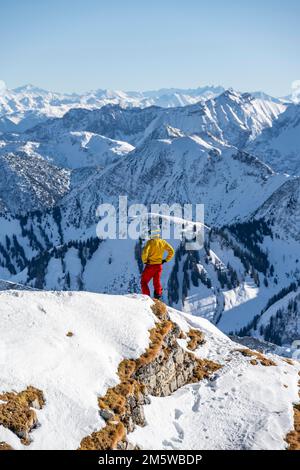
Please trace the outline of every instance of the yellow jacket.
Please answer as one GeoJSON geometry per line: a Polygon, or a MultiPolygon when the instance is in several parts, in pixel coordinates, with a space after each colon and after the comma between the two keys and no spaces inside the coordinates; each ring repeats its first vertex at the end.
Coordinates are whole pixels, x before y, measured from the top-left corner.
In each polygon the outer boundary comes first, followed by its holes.
{"type": "Polygon", "coordinates": [[[157,265],[162,264],[163,256],[165,251],[169,252],[166,259],[167,262],[173,258],[174,254],[174,250],[171,245],[164,240],[159,238],[155,238],[149,240],[146,244],[143,250],[142,255],[142,260],[144,264],[157,265]]]}

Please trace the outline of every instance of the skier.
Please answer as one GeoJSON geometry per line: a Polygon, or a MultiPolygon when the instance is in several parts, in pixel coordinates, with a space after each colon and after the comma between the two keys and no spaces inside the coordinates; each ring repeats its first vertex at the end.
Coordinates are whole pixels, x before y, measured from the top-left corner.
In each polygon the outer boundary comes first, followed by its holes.
{"type": "Polygon", "coordinates": [[[172,246],[164,240],[160,238],[159,230],[151,233],[150,238],[143,249],[142,256],[142,262],[146,265],[141,276],[141,289],[143,294],[150,296],[150,291],[148,285],[151,279],[153,279],[154,293],[154,298],[159,299],[162,297],[161,275],[162,273],[162,265],[172,259],[174,255],[174,250],[172,246]],[[167,251],[168,253],[167,257],[163,260],[164,252],[167,251]]]}

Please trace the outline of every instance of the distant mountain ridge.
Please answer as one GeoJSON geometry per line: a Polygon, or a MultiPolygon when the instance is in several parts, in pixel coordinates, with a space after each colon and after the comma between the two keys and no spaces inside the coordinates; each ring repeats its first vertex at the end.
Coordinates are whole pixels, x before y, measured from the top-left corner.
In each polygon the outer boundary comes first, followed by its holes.
{"type": "MultiPolygon", "coordinates": [[[[133,107],[145,108],[150,106],[169,107],[185,106],[217,97],[227,89],[221,86],[205,86],[185,89],[175,88],[164,88],[156,90],[142,91],[124,91],[104,89],[99,89],[83,93],[66,93],[50,91],[28,84],[11,90],[7,88],[0,96],[0,132],[24,131],[50,117],[61,117],[70,109],[79,107],[89,109],[99,108],[108,104],[117,104],[124,108],[133,107]]],[[[291,99],[275,98],[262,92],[252,92],[254,97],[279,104],[284,103],[290,103],[291,99]]]]}
{"type": "Polygon", "coordinates": [[[89,109],[99,108],[108,104],[117,104],[124,108],[131,107],[137,107],[144,108],[154,105],[164,107],[184,106],[209,99],[218,95],[224,91],[223,87],[206,86],[195,89],[163,89],[154,91],[138,92],[131,91],[127,92],[115,90],[104,90],[100,89],[80,94],[76,93],[71,93],[73,94],[53,92],[29,84],[10,90],[6,90],[0,97],[0,132],[4,132],[23,131],[44,120],[50,117],[61,117],[70,109],[79,107],[89,109]]]}
{"type": "MultiPolygon", "coordinates": [[[[170,154],[170,161],[180,161],[180,153],[190,154],[192,147],[197,160],[197,154],[218,155],[230,148],[232,155],[252,142],[284,112],[287,106],[254,98],[250,95],[227,90],[220,95],[207,101],[182,107],[166,108],[155,106],[144,108],[125,108],[115,104],[110,104],[97,109],[72,108],[61,117],[53,117],[23,132],[7,132],[0,137],[0,163],[15,155],[19,170],[24,175],[26,166],[36,158],[40,168],[44,165],[49,178],[57,176],[57,168],[69,170],[97,167],[96,177],[112,165],[117,164],[122,167],[124,161],[123,171],[130,166],[129,161],[133,162],[132,171],[134,175],[135,161],[147,160],[150,167],[158,157],[166,164],[161,154],[172,152],[179,154],[175,160],[170,154]],[[21,154],[29,158],[24,160],[16,157],[21,154]],[[141,160],[138,155],[144,156],[141,160]]],[[[20,208],[20,202],[14,204],[13,196],[7,203],[11,211],[24,211],[24,207],[20,208]]],[[[216,159],[209,157],[204,174],[216,159]]],[[[53,205],[65,192],[57,192],[53,200],[53,205]]],[[[164,190],[164,197],[171,201],[172,189],[168,197],[164,190]]],[[[122,192],[127,193],[128,185],[124,187],[122,179],[122,192]]],[[[177,192],[177,199],[181,200],[183,195],[177,192]]],[[[103,187],[103,194],[107,194],[108,187],[103,187]]],[[[28,201],[27,210],[34,208],[28,201]]],[[[5,203],[5,190],[1,196],[5,203]]],[[[22,192],[26,192],[26,186],[22,186],[22,192]]],[[[76,182],[80,178],[77,171],[76,182]]],[[[117,187],[113,181],[111,187],[117,187]]],[[[138,197],[138,188],[134,194],[138,197]]],[[[53,188],[57,187],[54,181],[53,188]]],[[[200,195],[197,188],[196,194],[200,195]]]]}
{"type": "MultiPolygon", "coordinates": [[[[64,104],[56,97],[43,90],[28,87],[17,91],[32,118],[31,125],[26,116],[0,136],[0,278],[34,288],[56,290],[83,290],[116,294],[139,292],[141,242],[134,240],[100,240],[96,234],[96,209],[101,202],[117,204],[119,195],[128,196],[128,203],[203,203],[205,207],[205,220],[210,229],[205,233],[205,247],[194,253],[187,253],[179,241],[173,241],[176,252],[175,258],[164,269],[163,280],[165,301],[176,308],[209,319],[226,332],[251,334],[260,339],[267,339],[271,325],[266,322],[267,328],[263,335],[253,329],[252,322],[280,292],[286,293],[292,283],[300,280],[299,253],[300,213],[297,168],[299,141],[298,105],[273,99],[263,94],[240,93],[230,89],[210,98],[183,106],[165,107],[154,105],[146,107],[136,106],[137,94],[127,93],[131,101],[124,106],[122,93],[105,92],[105,97],[111,102],[99,105],[103,92],[97,92],[96,101],[86,103],[78,102],[77,95],[66,95],[64,104]],[[51,104],[51,116],[43,115],[46,101],[51,104]]],[[[293,323],[284,310],[282,321],[267,320],[290,331],[300,318],[297,301],[293,307],[293,323]]],[[[291,334],[276,335],[272,330],[272,338],[288,342],[294,338],[291,334]]],[[[11,122],[21,116],[6,115],[3,119],[11,122]]],[[[165,89],[156,94],[166,96],[165,89]]]]}

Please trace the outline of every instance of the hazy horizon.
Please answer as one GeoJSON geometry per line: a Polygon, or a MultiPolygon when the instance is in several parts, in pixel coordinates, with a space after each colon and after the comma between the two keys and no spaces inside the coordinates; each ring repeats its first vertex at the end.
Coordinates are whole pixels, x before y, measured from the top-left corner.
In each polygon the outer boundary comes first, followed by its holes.
{"type": "MultiPolygon", "coordinates": [[[[152,88],[140,90],[128,89],[120,89],[97,87],[80,91],[68,90],[61,90],[46,88],[34,83],[20,83],[13,87],[9,87],[5,81],[1,80],[0,81],[5,85],[5,89],[11,91],[27,87],[32,87],[46,91],[54,93],[70,95],[78,95],[95,92],[101,90],[105,91],[109,91],[129,93],[137,93],[160,92],[164,90],[169,91],[167,90],[192,91],[197,89],[206,88],[223,88],[227,90],[231,89],[237,92],[244,93],[257,93],[261,92],[269,95],[274,98],[283,98],[288,96],[292,94],[292,83],[287,92],[282,95],[275,95],[269,94],[266,90],[260,89],[236,89],[231,86],[225,87],[221,84],[201,84],[197,86],[193,87],[189,86],[177,87],[169,86],[171,87],[164,86],[157,88],[152,88]]],[[[1,93],[1,82],[0,84],[0,95],[1,93]]]]}
{"type": "Polygon", "coordinates": [[[273,96],[284,96],[290,93],[292,83],[300,78],[300,63],[299,59],[300,33],[298,22],[300,15],[300,2],[296,0],[266,0],[262,3],[258,0],[243,4],[237,0],[217,0],[209,3],[199,0],[188,0],[184,3],[168,0],[161,2],[154,0],[149,4],[135,0],[124,2],[120,0],[103,1],[91,0],[54,0],[50,2],[1,0],[1,19],[0,42],[1,62],[0,77],[11,90],[29,82],[38,87],[59,92],[78,93],[96,89],[105,89],[139,91],[166,88],[195,88],[212,83],[242,91],[263,91],[273,96]]]}

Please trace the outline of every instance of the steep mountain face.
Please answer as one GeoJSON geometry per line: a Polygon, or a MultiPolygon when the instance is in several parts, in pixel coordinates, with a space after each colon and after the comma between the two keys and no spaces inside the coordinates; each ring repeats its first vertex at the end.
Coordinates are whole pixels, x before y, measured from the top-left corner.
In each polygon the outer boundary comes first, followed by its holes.
{"type": "Polygon", "coordinates": [[[257,353],[233,342],[209,322],[166,307],[143,296],[112,296],[78,292],[38,292],[14,290],[0,292],[0,310],[1,318],[0,341],[4,355],[1,367],[0,442],[8,448],[19,450],[69,450],[82,449],[99,450],[126,449],[173,449],[177,450],[218,449],[234,450],[245,449],[283,450],[288,448],[288,433],[294,430],[293,405],[299,401],[298,391],[299,365],[274,355],[257,353]],[[160,425],[163,417],[164,427],[160,425]]]}
{"type": "MultiPolygon", "coordinates": [[[[193,191],[189,187],[189,172],[194,172],[194,186],[198,184],[205,186],[204,182],[214,170],[214,158],[205,164],[205,159],[201,159],[200,166],[203,172],[203,177],[197,181],[200,168],[195,172],[197,154],[205,152],[223,152],[228,146],[241,148],[251,139],[272,123],[283,109],[283,105],[254,99],[248,95],[227,91],[215,99],[208,100],[207,103],[170,109],[154,107],[143,109],[124,109],[119,106],[111,105],[96,110],[80,109],[72,109],[61,118],[51,119],[21,134],[7,133],[3,135],[0,144],[0,155],[16,154],[22,152],[28,156],[28,162],[36,157],[39,164],[44,160],[52,165],[70,169],[95,167],[95,189],[102,184],[98,182],[99,170],[120,162],[124,156],[136,149],[134,156],[117,169],[128,176],[128,187],[124,187],[124,180],[117,183],[118,175],[114,179],[106,175],[104,180],[112,180],[112,187],[102,186],[102,193],[111,192],[113,187],[120,194],[121,188],[124,194],[130,193],[130,179],[138,185],[134,196],[139,197],[141,183],[160,174],[164,165],[168,166],[168,173],[173,174],[160,194],[170,200],[174,193],[173,183],[180,180],[180,187],[176,194],[177,201],[192,199],[185,193],[193,191]],[[133,178],[135,163],[140,154],[142,162],[148,159],[148,174],[140,177],[144,170],[140,167],[137,178],[133,178]],[[182,159],[179,166],[180,154],[195,155],[182,159]],[[172,156],[165,163],[163,155],[168,153],[172,156]],[[163,164],[159,170],[159,160],[163,164]],[[161,142],[166,140],[172,144],[161,142]]],[[[229,184],[231,188],[237,176],[235,169],[222,168],[219,164],[219,171],[229,171],[228,177],[220,175],[221,182],[220,193],[224,192],[224,185],[229,184]]],[[[206,201],[205,189],[201,193],[197,187],[196,192],[198,200],[206,201]]],[[[217,194],[214,211],[217,217],[221,209],[217,194]]],[[[81,181],[78,172],[72,182],[81,181]]],[[[27,205],[28,210],[42,206],[27,205]]],[[[98,193],[94,192],[93,199],[97,198],[98,193]]],[[[147,199],[143,193],[142,201],[147,199]]],[[[50,174],[56,171],[51,168],[50,174]]]]}
{"type": "Polygon", "coordinates": [[[296,282],[293,282],[288,286],[269,299],[264,309],[252,319],[252,321],[239,333],[244,335],[248,334],[260,340],[268,341],[280,346],[292,345],[296,351],[295,356],[300,357],[297,353],[300,330],[300,279],[296,282]]]}
{"type": "Polygon", "coordinates": [[[199,103],[195,105],[171,109],[152,107],[144,109],[124,109],[119,106],[107,106],[98,110],[72,109],[61,119],[53,119],[30,130],[27,134],[31,140],[52,140],[54,135],[68,131],[86,131],[96,133],[114,139],[125,141],[136,145],[153,133],[159,128],[167,126],[178,129],[186,135],[211,135],[225,143],[241,148],[251,139],[258,135],[265,127],[271,126],[273,121],[285,109],[284,105],[255,99],[248,94],[243,95],[230,90],[217,97],[207,101],[203,104],[199,103]]]}
{"type": "Polygon", "coordinates": [[[274,225],[278,237],[283,236],[290,237],[300,242],[300,236],[299,232],[300,222],[300,177],[289,179],[269,197],[263,205],[256,211],[255,216],[259,218],[263,217],[274,225]]]}
{"type": "Polygon", "coordinates": [[[249,151],[255,154],[263,161],[270,165],[278,172],[284,172],[293,175],[300,175],[300,144],[299,140],[300,130],[300,105],[292,104],[274,121],[273,127],[264,129],[260,135],[247,147],[249,151]]]}
{"type": "Polygon", "coordinates": [[[147,134],[162,125],[178,129],[187,135],[204,135],[206,140],[210,136],[228,145],[234,146],[240,149],[250,140],[256,136],[266,127],[271,126],[273,121],[285,109],[284,105],[261,100],[255,99],[249,94],[240,94],[232,90],[228,90],[219,96],[213,99],[207,100],[204,104],[189,106],[172,110],[166,110],[160,114],[159,119],[150,125],[147,134]]]}
{"type": "Polygon", "coordinates": [[[13,212],[25,213],[31,210],[44,209],[54,206],[63,195],[68,191],[69,187],[70,174],[67,170],[59,168],[49,164],[42,158],[36,155],[30,155],[25,152],[20,151],[15,153],[10,152],[0,155],[0,198],[2,202],[2,210],[4,209],[13,212]]]}
{"type": "Polygon", "coordinates": [[[218,123],[218,127],[221,131],[219,137],[232,145],[242,148],[248,140],[254,139],[265,128],[272,126],[273,121],[285,110],[285,106],[282,104],[254,98],[248,93],[242,94],[237,93],[232,90],[228,90],[218,97],[205,103],[208,108],[207,116],[211,115],[214,121],[218,123]]]}
{"type": "Polygon", "coordinates": [[[27,131],[27,138],[32,140],[43,141],[47,141],[52,140],[54,136],[73,131],[86,131],[101,135],[113,139],[125,141],[134,144],[138,138],[142,136],[149,124],[156,118],[159,113],[163,112],[162,108],[151,107],[144,110],[138,108],[130,109],[124,109],[119,106],[109,105],[103,108],[94,110],[80,109],[72,109],[64,115],[62,119],[52,119],[46,122],[27,131]]]}
{"type": "Polygon", "coordinates": [[[67,218],[71,221],[78,220],[82,223],[88,225],[94,223],[96,209],[101,202],[111,202],[117,206],[119,195],[128,196],[129,202],[137,202],[146,204],[155,203],[179,204],[190,203],[205,204],[205,214],[207,222],[219,225],[230,222],[236,218],[242,219],[261,205],[279,186],[285,182],[286,177],[272,173],[271,169],[250,155],[224,148],[222,152],[218,149],[210,146],[197,137],[181,137],[167,140],[146,140],[143,145],[100,173],[92,176],[79,187],[70,192],[61,204],[67,218]],[[251,200],[247,197],[249,193],[253,194],[251,200]]]}

